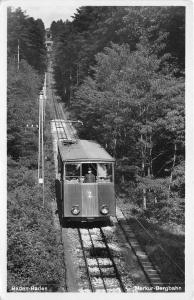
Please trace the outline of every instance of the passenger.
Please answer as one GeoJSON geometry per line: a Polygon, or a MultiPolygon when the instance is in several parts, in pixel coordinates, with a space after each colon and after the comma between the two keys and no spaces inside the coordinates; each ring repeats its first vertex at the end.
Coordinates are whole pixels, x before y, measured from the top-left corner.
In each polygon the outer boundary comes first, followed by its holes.
{"type": "Polygon", "coordinates": [[[88,174],[85,175],[84,183],[91,183],[96,181],[95,175],[93,174],[91,168],[88,169],[88,174]]]}

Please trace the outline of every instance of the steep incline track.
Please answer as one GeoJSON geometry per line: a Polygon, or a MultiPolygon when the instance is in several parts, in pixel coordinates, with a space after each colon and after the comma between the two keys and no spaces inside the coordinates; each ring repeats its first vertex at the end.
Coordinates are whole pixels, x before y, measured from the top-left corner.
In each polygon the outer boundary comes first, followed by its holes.
{"type": "MultiPolygon", "coordinates": [[[[137,292],[134,286],[139,285],[150,287],[150,291],[154,291],[155,285],[162,285],[159,274],[149,260],[145,252],[141,249],[135,236],[122,215],[121,211],[117,210],[117,217],[113,221],[111,226],[105,227],[101,226],[97,228],[91,228],[91,225],[87,227],[74,229],[62,228],[62,237],[64,244],[64,251],[73,247],[75,253],[78,252],[80,261],[78,268],[81,274],[80,276],[86,278],[78,284],[76,283],[77,279],[75,272],[76,267],[72,266],[79,259],[74,256],[74,258],[69,257],[72,251],[69,251],[65,256],[68,263],[67,276],[71,282],[75,281],[75,285],[70,283],[68,291],[73,291],[78,290],[94,292],[137,292]],[[71,239],[76,239],[76,243],[71,243],[71,239]],[[70,229],[71,235],[68,234],[70,229]]],[[[50,90],[50,97],[53,109],[53,119],[51,123],[55,156],[57,156],[57,140],[62,139],[67,140],[72,137],[72,124],[67,124],[64,115],[52,88],[52,76],[49,72],[48,79],[48,83],[50,90]]],[[[57,164],[57,160],[55,157],[55,163],[57,164]]],[[[57,166],[56,167],[57,174],[57,166]]]]}
{"type": "Polygon", "coordinates": [[[84,258],[86,270],[87,270],[89,285],[92,292],[104,291],[105,292],[126,292],[126,289],[123,283],[117,267],[114,261],[114,257],[112,254],[102,228],[95,229],[95,233],[92,229],[78,229],[79,236],[84,258]]]}

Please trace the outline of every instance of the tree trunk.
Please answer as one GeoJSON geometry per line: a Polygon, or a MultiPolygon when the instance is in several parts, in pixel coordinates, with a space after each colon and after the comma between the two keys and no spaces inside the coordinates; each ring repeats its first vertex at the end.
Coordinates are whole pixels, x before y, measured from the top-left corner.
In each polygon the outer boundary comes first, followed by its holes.
{"type": "Polygon", "coordinates": [[[117,139],[115,137],[113,141],[114,141],[113,157],[116,157],[116,151],[117,139]]]}
{"type": "Polygon", "coordinates": [[[171,169],[170,181],[169,186],[169,193],[170,193],[172,181],[172,177],[173,179],[172,175],[175,165],[176,161],[176,157],[177,145],[175,141],[174,148],[174,152],[173,161],[173,165],[171,169]]]}
{"type": "Polygon", "coordinates": [[[79,64],[77,64],[76,76],[77,78],[77,87],[79,84],[79,64]]]}
{"type": "MultiPolygon", "coordinates": [[[[142,174],[144,174],[145,170],[145,165],[144,156],[143,145],[141,145],[141,149],[142,159],[142,174]]],[[[141,141],[143,141],[143,137],[141,133],[141,141]]]]}
{"type": "Polygon", "coordinates": [[[153,173],[152,170],[152,138],[150,133],[150,141],[148,142],[150,142],[149,157],[149,163],[150,165],[149,164],[150,170],[150,175],[151,177],[153,173]]]}
{"type": "Polygon", "coordinates": [[[147,189],[143,188],[143,209],[146,210],[147,208],[146,194],[146,190],[147,189]]]}
{"type": "Polygon", "coordinates": [[[148,167],[148,172],[147,176],[150,177],[151,174],[150,169],[150,164],[148,167]]]}
{"type": "Polygon", "coordinates": [[[122,173],[121,179],[122,183],[125,183],[124,173],[123,175],[122,173]]]}

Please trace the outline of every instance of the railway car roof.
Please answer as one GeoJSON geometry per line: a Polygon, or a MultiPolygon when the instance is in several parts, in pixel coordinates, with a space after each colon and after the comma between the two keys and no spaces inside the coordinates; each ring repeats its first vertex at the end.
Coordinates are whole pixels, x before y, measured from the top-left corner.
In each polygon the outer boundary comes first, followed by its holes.
{"type": "Polygon", "coordinates": [[[107,153],[108,152],[97,143],[93,141],[83,140],[77,140],[77,142],[76,143],[68,144],[64,144],[63,141],[59,141],[58,144],[61,157],[62,161],[106,161],[113,162],[114,158],[112,156],[107,153]]]}

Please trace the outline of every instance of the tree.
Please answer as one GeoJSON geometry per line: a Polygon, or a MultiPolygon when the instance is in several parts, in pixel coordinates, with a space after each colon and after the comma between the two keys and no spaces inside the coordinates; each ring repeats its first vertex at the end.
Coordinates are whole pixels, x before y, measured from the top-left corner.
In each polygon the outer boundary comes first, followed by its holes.
{"type": "Polygon", "coordinates": [[[33,149],[37,147],[37,136],[36,127],[31,128],[31,125],[35,125],[38,124],[37,114],[34,108],[38,105],[37,100],[37,96],[39,92],[41,85],[41,81],[39,76],[36,71],[23,60],[21,60],[19,72],[16,65],[13,61],[9,61],[8,68],[7,97],[7,105],[8,109],[7,120],[7,147],[8,155],[10,155],[17,159],[25,154],[27,143],[32,143],[31,148],[32,153],[33,149]],[[26,128],[27,123],[31,129],[26,128]]]}
{"type": "Polygon", "coordinates": [[[112,42],[120,45],[124,43],[129,45],[131,51],[136,51],[138,43],[142,43],[143,38],[148,41],[150,54],[157,55],[160,59],[160,69],[168,68],[177,76],[182,76],[184,72],[184,18],[185,16],[184,7],[113,7],[88,6],[79,8],[74,16],[72,22],[62,22],[62,20],[55,22],[50,26],[54,37],[54,43],[55,71],[57,82],[57,91],[64,101],[69,105],[69,100],[72,95],[73,87],[82,84],[84,80],[88,75],[93,76],[93,69],[90,67],[95,65],[95,56],[98,52],[102,52],[105,47],[109,47],[112,42]],[[179,37],[175,42],[171,43],[175,35],[179,37]],[[176,30],[176,35],[173,34],[176,30]]]}
{"type": "Polygon", "coordinates": [[[159,7],[83,7],[78,10],[72,22],[65,24],[60,36],[55,41],[55,72],[59,80],[56,84],[63,90],[61,95],[71,87],[71,107],[74,117],[82,120],[85,126],[79,129],[79,138],[95,139],[107,149],[116,159],[116,166],[123,183],[131,176],[135,182],[138,175],[140,179],[136,181],[137,187],[144,190],[144,196],[152,190],[154,196],[160,188],[166,204],[169,198],[175,197],[174,181],[177,181],[175,171],[184,161],[184,42],[184,24],[185,14],[184,7],[159,7]],[[138,170],[138,174],[129,176],[132,165],[134,170],[138,170]],[[174,32],[180,37],[178,41],[174,36],[174,32]],[[67,79],[64,79],[67,72],[67,79]]]}
{"type": "Polygon", "coordinates": [[[39,19],[35,20],[31,17],[29,17],[22,12],[21,8],[17,8],[14,12],[10,9],[12,8],[8,8],[8,38],[7,42],[8,46],[8,60],[13,58],[16,62],[18,58],[18,46],[19,48],[19,60],[24,59],[32,66],[42,74],[46,68],[46,59],[45,36],[45,31],[43,22],[39,19]]]}

